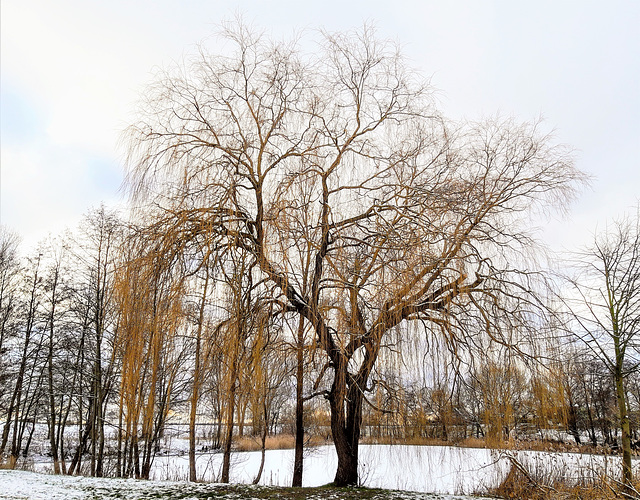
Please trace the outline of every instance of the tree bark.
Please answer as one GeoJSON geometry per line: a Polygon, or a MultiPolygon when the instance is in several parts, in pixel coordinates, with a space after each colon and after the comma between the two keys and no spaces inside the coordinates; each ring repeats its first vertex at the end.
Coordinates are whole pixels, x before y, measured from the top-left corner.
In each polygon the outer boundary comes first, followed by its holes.
{"type": "Polygon", "coordinates": [[[354,384],[347,385],[347,360],[345,356],[340,356],[329,398],[331,413],[331,425],[332,435],[338,458],[338,465],[333,484],[340,487],[358,485],[358,457],[363,395],[360,389],[354,384]]]}
{"type": "Polygon", "coordinates": [[[48,320],[48,328],[49,332],[47,362],[47,370],[49,409],[49,438],[54,470],[54,474],[61,474],[61,469],[56,428],[56,420],[57,420],[55,395],[54,390],[54,375],[53,371],[54,359],[55,317],[58,298],[58,289],[59,269],[57,266],[53,271],[51,286],[51,308],[48,320]]]}
{"type": "MultiPolygon", "coordinates": [[[[36,310],[38,303],[37,299],[38,277],[40,259],[38,258],[35,267],[32,285],[30,291],[30,298],[26,320],[25,336],[20,364],[14,388],[9,406],[7,412],[7,418],[3,428],[2,437],[0,444],[0,454],[4,453],[7,443],[12,419],[14,412],[18,412],[21,402],[22,390],[28,357],[29,352],[31,335],[35,321],[36,310]]],[[[17,421],[14,430],[14,437],[17,431],[17,421]]],[[[17,456],[13,456],[13,450],[12,452],[13,460],[17,459],[17,456]]]]}
{"type": "Polygon", "coordinates": [[[633,480],[631,452],[630,427],[630,423],[627,408],[626,395],[624,389],[622,367],[620,366],[615,369],[615,377],[617,404],[618,406],[621,429],[622,453],[622,477],[625,488],[630,488],[633,480]]]}
{"type": "Polygon", "coordinates": [[[304,371],[303,360],[304,338],[304,319],[301,315],[299,323],[296,348],[297,352],[296,387],[296,409],[295,446],[294,467],[292,487],[302,487],[303,465],[304,439],[304,427],[303,422],[304,408],[303,393],[304,371]]]}
{"type": "Polygon", "coordinates": [[[268,413],[267,409],[266,396],[263,402],[263,413],[264,423],[262,431],[261,440],[261,461],[258,473],[257,474],[252,483],[252,484],[257,485],[261,478],[263,472],[265,460],[266,448],[267,427],[268,413]]]}
{"type": "Polygon", "coordinates": [[[229,483],[230,469],[230,459],[233,435],[234,415],[236,400],[236,390],[237,386],[236,382],[237,374],[237,350],[234,354],[234,359],[232,360],[231,375],[230,373],[231,381],[228,402],[226,424],[226,433],[224,442],[223,457],[223,466],[221,476],[221,483],[229,483]]]}
{"type": "Polygon", "coordinates": [[[204,314],[209,276],[208,269],[207,271],[200,306],[196,338],[194,367],[193,378],[193,387],[191,401],[189,431],[189,480],[193,482],[197,481],[196,460],[195,454],[196,434],[196,419],[200,385],[201,381],[201,340],[204,318],[204,314]]]}

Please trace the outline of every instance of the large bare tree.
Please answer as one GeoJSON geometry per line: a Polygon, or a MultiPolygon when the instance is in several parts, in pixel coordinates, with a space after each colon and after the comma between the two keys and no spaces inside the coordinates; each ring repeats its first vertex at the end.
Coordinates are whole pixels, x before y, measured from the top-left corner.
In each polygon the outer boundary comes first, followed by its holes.
{"type": "Polygon", "coordinates": [[[595,237],[593,245],[577,255],[578,272],[569,280],[572,290],[572,298],[567,300],[577,324],[573,332],[596,358],[605,364],[614,380],[623,453],[622,468],[622,477],[629,494],[633,478],[631,458],[631,441],[627,382],[630,375],[640,369],[640,206],[634,217],[617,220],[595,237]]]}
{"type": "Polygon", "coordinates": [[[212,55],[203,49],[182,66],[162,73],[140,107],[140,121],[128,129],[128,186],[137,205],[147,202],[170,252],[181,252],[205,233],[252,256],[260,280],[271,289],[281,314],[300,316],[309,325],[326,359],[323,382],[330,408],[332,434],[338,457],[336,485],[356,484],[358,477],[358,445],[363,408],[371,374],[381,350],[391,346],[397,336],[423,331],[444,336],[448,345],[473,347],[477,335],[511,345],[538,309],[533,283],[536,274],[526,259],[531,242],[527,232],[530,211],[563,202],[580,178],[566,149],[555,145],[534,125],[499,119],[457,126],[440,117],[433,105],[433,90],[408,68],[394,44],[378,40],[372,30],[322,35],[319,53],[308,55],[294,43],[276,42],[240,26],[223,33],[229,46],[224,55],[212,55]]]}

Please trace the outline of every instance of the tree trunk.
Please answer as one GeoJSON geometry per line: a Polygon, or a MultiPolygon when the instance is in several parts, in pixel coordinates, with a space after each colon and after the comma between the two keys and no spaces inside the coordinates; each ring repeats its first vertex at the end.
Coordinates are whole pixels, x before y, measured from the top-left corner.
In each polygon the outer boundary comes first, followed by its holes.
{"type": "Polygon", "coordinates": [[[261,461],[258,473],[257,474],[252,483],[252,484],[256,485],[259,483],[264,468],[266,449],[267,426],[268,410],[267,412],[266,396],[263,402],[263,409],[264,423],[262,431],[261,440],[261,461]]]}
{"type": "MultiPolygon", "coordinates": [[[[30,300],[26,320],[25,337],[21,359],[16,381],[9,406],[7,412],[7,418],[3,428],[2,439],[0,443],[0,454],[4,453],[7,443],[12,419],[14,412],[16,417],[21,403],[22,389],[29,352],[31,335],[35,321],[35,317],[37,305],[37,293],[38,281],[39,259],[38,259],[30,292],[30,300]]],[[[14,437],[17,431],[17,421],[14,427],[14,437]]],[[[17,459],[17,455],[13,458],[17,459]]]]}
{"type": "Polygon", "coordinates": [[[56,422],[57,418],[56,411],[56,404],[54,390],[53,362],[54,326],[55,299],[52,298],[52,308],[50,320],[49,342],[47,360],[48,387],[49,405],[49,419],[50,423],[49,430],[49,438],[54,470],[54,474],[61,474],[61,468],[59,459],[58,444],[56,428],[56,422]]]}
{"type": "Polygon", "coordinates": [[[197,481],[196,460],[195,452],[196,442],[196,421],[200,368],[200,337],[199,334],[196,343],[195,363],[194,372],[193,388],[191,402],[189,428],[189,481],[193,482],[197,481]]]}
{"type": "Polygon", "coordinates": [[[96,328],[96,347],[93,377],[94,389],[93,400],[95,405],[94,414],[92,452],[92,475],[96,477],[103,477],[104,437],[104,426],[103,403],[105,395],[103,389],[102,353],[101,349],[102,335],[101,323],[96,319],[98,325],[96,328]]]}
{"type": "Polygon", "coordinates": [[[568,401],[569,409],[568,407],[567,424],[570,433],[573,437],[577,445],[581,445],[581,441],[577,422],[577,418],[576,405],[574,402],[570,392],[569,393],[568,401]]]}
{"type": "MultiPolygon", "coordinates": [[[[38,388],[42,387],[44,376],[44,366],[39,372],[38,377],[35,376],[35,371],[37,367],[37,361],[40,356],[40,351],[43,346],[44,337],[41,337],[32,354],[34,361],[30,368],[30,372],[24,376],[24,381],[28,382],[26,388],[21,389],[20,394],[18,394],[18,402],[14,416],[14,430],[11,449],[10,463],[15,465],[19,457],[27,424],[31,422],[32,426],[31,437],[35,426],[36,416],[36,410],[40,404],[39,398],[40,394],[38,388]]],[[[29,444],[22,451],[23,457],[27,456],[29,444]]]]}
{"type": "Polygon", "coordinates": [[[335,373],[335,377],[329,397],[331,413],[331,427],[334,444],[338,458],[338,465],[333,484],[340,487],[345,486],[358,486],[358,453],[363,396],[359,388],[354,383],[347,387],[347,358],[341,357],[335,373]]]}
{"type": "Polygon", "coordinates": [[[81,435],[78,445],[68,471],[68,475],[72,475],[77,471],[79,474],[81,466],[82,455],[86,449],[89,438],[93,433],[93,423],[94,419],[93,412],[93,405],[91,405],[88,410],[89,412],[84,430],[81,435]]]}
{"type": "MultiPolygon", "coordinates": [[[[124,473],[123,452],[122,448],[123,442],[123,409],[122,396],[121,394],[119,409],[117,440],[117,450],[116,473],[116,477],[124,477],[124,473]]],[[[126,448],[125,451],[126,454],[126,448]]]]}
{"type": "Polygon", "coordinates": [[[193,386],[191,400],[189,430],[189,480],[193,482],[197,481],[196,460],[195,454],[196,436],[196,423],[197,407],[201,378],[201,357],[200,353],[201,349],[201,339],[204,320],[204,308],[205,308],[209,274],[207,270],[200,306],[196,338],[195,354],[193,378],[193,386]]]}
{"type": "MultiPolygon", "coordinates": [[[[243,316],[242,305],[242,300],[246,297],[241,297],[237,295],[233,298],[236,309],[237,318],[234,327],[231,332],[233,345],[231,347],[231,363],[228,382],[228,390],[226,428],[226,436],[224,441],[223,458],[223,465],[221,475],[221,483],[228,483],[230,474],[230,462],[232,442],[233,436],[234,414],[236,403],[236,394],[238,387],[239,358],[240,354],[242,341],[246,330],[243,316]]],[[[238,290],[233,292],[239,294],[238,290]]]]}
{"type": "Polygon", "coordinates": [[[583,388],[585,395],[585,403],[589,424],[589,435],[591,442],[594,447],[597,446],[597,439],[594,421],[591,406],[589,399],[589,392],[586,386],[586,383],[583,376],[582,381],[583,388]]]}
{"type": "MultiPolygon", "coordinates": [[[[227,416],[226,423],[226,434],[224,442],[223,459],[223,466],[221,476],[221,483],[229,483],[230,469],[230,462],[233,433],[233,427],[235,403],[236,382],[234,381],[231,386],[230,395],[229,395],[227,416]]],[[[235,381],[235,362],[234,360],[233,377],[235,381]]]]}
{"type": "Polygon", "coordinates": [[[297,340],[297,359],[296,382],[296,416],[295,439],[295,446],[294,469],[292,487],[302,487],[303,465],[304,437],[303,415],[304,411],[303,396],[304,368],[303,363],[304,335],[304,318],[300,317],[297,340]]]}
{"type": "Polygon", "coordinates": [[[623,381],[622,367],[616,367],[615,376],[616,392],[621,429],[622,453],[623,451],[622,462],[622,477],[625,488],[630,488],[633,480],[631,455],[630,424],[627,409],[626,395],[624,390],[623,381]]]}

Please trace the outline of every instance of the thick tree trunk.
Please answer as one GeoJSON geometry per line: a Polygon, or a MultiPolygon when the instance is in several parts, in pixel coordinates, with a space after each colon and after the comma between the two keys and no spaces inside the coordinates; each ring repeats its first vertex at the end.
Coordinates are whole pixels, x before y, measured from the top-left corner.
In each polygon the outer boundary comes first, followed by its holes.
{"type": "Polygon", "coordinates": [[[340,487],[345,486],[356,486],[358,483],[358,444],[352,445],[346,437],[336,438],[334,433],[334,442],[338,455],[338,465],[333,484],[340,487]]]}
{"type": "Polygon", "coordinates": [[[337,367],[335,377],[329,397],[331,413],[331,427],[334,444],[338,458],[338,465],[334,481],[334,486],[358,486],[358,456],[363,396],[361,391],[353,384],[347,387],[347,360],[343,358],[337,367]]]}

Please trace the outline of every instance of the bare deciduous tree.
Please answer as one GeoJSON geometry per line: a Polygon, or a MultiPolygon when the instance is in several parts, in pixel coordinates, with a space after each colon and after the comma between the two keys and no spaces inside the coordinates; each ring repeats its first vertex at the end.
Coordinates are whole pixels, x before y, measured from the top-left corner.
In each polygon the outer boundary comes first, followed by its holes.
{"type": "Polygon", "coordinates": [[[0,413],[3,414],[9,409],[4,406],[4,399],[10,393],[11,363],[5,356],[8,354],[7,341],[17,334],[16,316],[19,297],[19,278],[20,264],[17,251],[19,243],[19,236],[0,225],[0,413]]]}
{"type": "Polygon", "coordinates": [[[78,362],[80,371],[79,421],[84,423],[79,428],[78,444],[67,473],[73,474],[81,469],[83,453],[90,451],[90,475],[103,476],[105,440],[105,414],[115,375],[113,341],[116,319],[113,297],[114,277],[118,247],[121,241],[123,226],[117,214],[101,206],[89,211],[83,219],[72,248],[75,262],[75,297],[79,339],[78,362]]]}
{"type": "Polygon", "coordinates": [[[377,40],[371,30],[323,36],[323,50],[318,56],[306,56],[293,44],[272,42],[241,27],[225,32],[235,49],[231,56],[212,56],[203,50],[184,67],[162,75],[142,105],[140,122],[129,129],[128,185],[135,200],[148,200],[160,234],[165,234],[172,252],[180,251],[205,232],[252,256],[261,279],[279,293],[275,297],[281,314],[302,316],[313,330],[316,344],[325,354],[332,437],[338,454],[337,486],[358,482],[358,449],[363,409],[371,375],[381,351],[390,345],[394,335],[422,331],[443,336],[448,344],[472,349],[478,340],[472,332],[512,346],[539,310],[534,285],[536,275],[526,258],[531,248],[526,216],[534,209],[563,202],[581,178],[565,148],[552,145],[538,126],[497,119],[455,127],[440,117],[432,105],[432,90],[407,68],[395,45],[377,40]],[[299,247],[308,251],[308,267],[299,257],[299,247]],[[406,329],[408,322],[423,328],[406,329]]]}
{"type": "Polygon", "coordinates": [[[632,483],[632,477],[629,408],[626,385],[628,377],[640,368],[640,217],[637,211],[634,217],[615,222],[595,238],[594,245],[577,255],[578,274],[568,280],[575,297],[567,300],[571,308],[578,327],[573,333],[578,336],[591,352],[606,365],[614,380],[623,453],[622,473],[624,483],[628,488],[632,483]]]}

